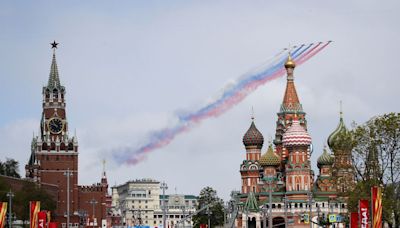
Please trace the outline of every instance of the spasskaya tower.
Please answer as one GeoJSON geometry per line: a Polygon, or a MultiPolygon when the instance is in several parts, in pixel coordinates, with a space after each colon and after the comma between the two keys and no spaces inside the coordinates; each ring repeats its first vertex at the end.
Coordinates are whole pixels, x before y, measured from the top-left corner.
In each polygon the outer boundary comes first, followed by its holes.
{"type": "Polygon", "coordinates": [[[78,207],[78,143],[76,135],[71,137],[69,133],[69,127],[66,112],[65,96],[66,92],[65,87],[61,85],[56,59],[55,51],[58,44],[54,41],[52,44],[53,53],[49,77],[47,85],[43,87],[42,92],[43,99],[42,102],[42,112],[39,135],[32,139],[30,160],[25,167],[26,173],[26,177],[32,179],[38,183],[45,183],[57,185],[59,189],[57,204],[56,216],[60,216],[64,217],[64,214],[67,210],[67,193],[68,183],[67,179],[69,178],[69,212],[77,211],[78,207]]]}

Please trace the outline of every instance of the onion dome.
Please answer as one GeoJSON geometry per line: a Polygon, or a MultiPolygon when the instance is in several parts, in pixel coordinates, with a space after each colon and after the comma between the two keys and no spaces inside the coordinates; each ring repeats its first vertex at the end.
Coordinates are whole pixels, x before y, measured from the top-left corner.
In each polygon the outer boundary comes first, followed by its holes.
{"type": "Polygon", "coordinates": [[[318,167],[320,167],[326,165],[333,165],[334,161],[334,160],[333,156],[330,155],[327,150],[326,145],[323,150],[323,151],[322,155],[318,158],[317,163],[318,167]]]}
{"type": "Polygon", "coordinates": [[[279,166],[280,164],[280,159],[273,151],[272,145],[270,144],[267,151],[264,155],[262,155],[259,161],[259,164],[262,166],[279,166]]]}
{"type": "Polygon", "coordinates": [[[343,120],[342,113],[341,114],[339,123],[337,127],[329,136],[327,140],[327,143],[330,148],[333,148],[335,146],[335,142],[338,140],[340,135],[343,135],[347,133],[348,131],[345,125],[343,120]]]}
{"type": "Polygon", "coordinates": [[[288,58],[284,65],[286,69],[287,68],[295,68],[296,66],[295,62],[293,61],[290,53],[289,52],[288,58]]]}
{"type": "Polygon", "coordinates": [[[261,149],[263,145],[264,140],[263,136],[259,130],[256,127],[253,120],[250,127],[247,131],[243,137],[243,144],[244,144],[246,148],[252,147],[256,147],[257,149],[261,149]]]}
{"type": "Polygon", "coordinates": [[[299,121],[295,118],[292,123],[292,124],[289,128],[283,135],[282,140],[283,146],[306,146],[310,145],[312,141],[310,136],[303,126],[300,125],[299,121]]]}

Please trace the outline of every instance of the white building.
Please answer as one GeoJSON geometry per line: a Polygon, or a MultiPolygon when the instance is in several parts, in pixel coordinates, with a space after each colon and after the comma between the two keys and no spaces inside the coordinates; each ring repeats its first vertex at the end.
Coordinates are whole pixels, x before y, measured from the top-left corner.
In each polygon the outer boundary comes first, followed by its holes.
{"type": "Polygon", "coordinates": [[[139,179],[137,180],[129,181],[121,185],[112,187],[112,213],[121,215],[122,224],[119,225],[127,226],[144,225],[152,227],[162,227],[163,221],[163,212],[162,208],[165,198],[166,212],[166,222],[167,226],[172,227],[179,223],[179,227],[192,227],[192,220],[189,215],[193,214],[196,210],[197,204],[197,197],[193,195],[184,195],[180,194],[166,195],[160,195],[160,182],[152,179],[139,179]],[[184,223],[182,220],[186,218],[184,223]]]}

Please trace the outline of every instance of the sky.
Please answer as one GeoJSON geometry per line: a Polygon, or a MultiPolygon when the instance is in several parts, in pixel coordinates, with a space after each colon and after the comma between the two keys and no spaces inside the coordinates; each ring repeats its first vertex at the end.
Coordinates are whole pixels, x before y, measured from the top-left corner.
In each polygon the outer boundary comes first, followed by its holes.
{"type": "Polygon", "coordinates": [[[274,135],[276,120],[286,84],[284,76],[260,87],[240,103],[221,116],[206,120],[191,130],[179,135],[167,146],[149,153],[144,161],[134,166],[115,162],[111,152],[126,147],[136,148],[146,143],[150,133],[172,125],[177,112],[199,108],[218,94],[225,85],[267,60],[284,48],[292,45],[331,40],[335,41],[309,61],[295,69],[295,83],[300,100],[307,115],[308,129],[313,140],[314,150],[312,157],[313,169],[318,173],[316,162],[330,133],[336,128],[339,118],[339,101],[343,100],[344,123],[350,128],[352,121],[361,124],[374,116],[390,112],[400,112],[396,101],[400,94],[398,87],[400,81],[395,62],[399,51],[400,29],[398,25],[400,2],[394,0],[382,1],[361,0],[353,1],[276,1],[257,0],[253,1],[227,0],[213,1],[148,1],[0,1],[0,159],[13,158],[20,162],[20,175],[25,176],[24,167],[29,158],[32,135],[38,133],[41,110],[41,90],[48,80],[52,52],[49,43],[55,40],[60,43],[56,53],[61,82],[66,88],[67,116],[71,134],[76,129],[79,142],[79,185],[89,185],[101,180],[102,160],[106,159],[106,170],[110,186],[122,184],[129,180],[151,178],[168,183],[168,194],[198,194],[203,187],[210,186],[217,190],[219,196],[227,200],[231,190],[239,190],[241,182],[239,168],[246,155],[241,139],[250,125],[253,106],[256,125],[265,137],[264,154],[268,139],[274,135]]]}

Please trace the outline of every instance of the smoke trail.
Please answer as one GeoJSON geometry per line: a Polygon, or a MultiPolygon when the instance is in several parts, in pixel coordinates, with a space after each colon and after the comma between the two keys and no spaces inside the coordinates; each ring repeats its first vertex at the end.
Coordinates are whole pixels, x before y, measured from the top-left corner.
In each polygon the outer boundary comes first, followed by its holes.
{"type": "MultiPolygon", "coordinates": [[[[197,110],[185,113],[187,114],[177,116],[178,122],[174,127],[167,128],[151,133],[147,143],[136,149],[129,147],[116,151],[113,155],[114,159],[119,163],[125,163],[134,165],[145,159],[146,154],[156,149],[166,146],[179,134],[187,131],[205,119],[212,117],[217,117],[225,112],[240,102],[246,97],[260,86],[285,74],[285,70],[283,66],[287,58],[287,50],[283,50],[272,57],[261,69],[259,66],[257,71],[252,71],[242,76],[232,85],[223,90],[222,95],[215,99],[207,105],[197,110]]],[[[291,54],[293,59],[298,66],[307,61],[329,45],[331,40],[321,46],[322,42],[316,44],[302,45],[296,48],[291,54]]]]}

